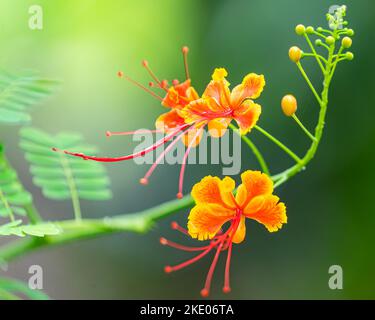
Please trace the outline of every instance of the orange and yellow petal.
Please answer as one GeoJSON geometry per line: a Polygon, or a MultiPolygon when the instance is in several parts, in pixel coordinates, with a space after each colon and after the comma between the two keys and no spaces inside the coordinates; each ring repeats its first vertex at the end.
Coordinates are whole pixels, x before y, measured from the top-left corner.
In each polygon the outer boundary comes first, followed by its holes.
{"type": "Polygon", "coordinates": [[[241,84],[237,86],[232,90],[231,97],[231,104],[233,107],[240,106],[244,99],[255,99],[259,97],[265,85],[265,80],[263,75],[259,75],[254,73],[249,73],[251,74],[246,75],[243,80],[241,84]]]}
{"type": "Polygon", "coordinates": [[[265,226],[269,232],[273,232],[277,231],[281,228],[283,224],[287,223],[286,207],[284,203],[279,202],[279,197],[272,195],[261,195],[253,198],[245,208],[243,214],[248,218],[254,219],[265,226]]]}
{"type": "Polygon", "coordinates": [[[191,101],[190,97],[197,97],[198,95],[195,90],[191,87],[191,83],[190,79],[187,80],[175,86],[173,86],[169,88],[165,97],[162,102],[162,106],[163,105],[170,108],[180,108],[186,105],[191,101]]]}
{"type": "Polygon", "coordinates": [[[247,170],[241,174],[242,184],[238,188],[236,196],[236,201],[241,207],[245,202],[249,202],[253,198],[260,195],[271,195],[273,191],[273,183],[269,176],[259,171],[247,170]]]}
{"type": "Polygon", "coordinates": [[[205,204],[197,204],[190,212],[188,220],[188,232],[190,236],[199,240],[205,240],[212,239],[217,233],[221,229],[222,225],[233,218],[234,212],[225,208],[220,205],[213,203],[207,203],[205,204]]]}
{"type": "Polygon", "coordinates": [[[246,234],[246,229],[245,220],[246,220],[245,216],[242,216],[239,224],[237,230],[236,230],[234,235],[232,239],[232,242],[238,244],[242,242],[245,238],[246,234]]]}
{"type": "Polygon", "coordinates": [[[245,100],[241,105],[239,108],[234,111],[233,117],[236,121],[238,124],[240,129],[240,133],[243,135],[248,133],[256,124],[259,119],[261,112],[261,107],[260,105],[255,103],[251,100],[245,100]]]}
{"type": "Polygon", "coordinates": [[[233,201],[232,193],[235,187],[235,181],[229,177],[225,177],[222,181],[220,178],[211,176],[206,176],[199,182],[195,184],[192,190],[191,194],[197,205],[198,204],[216,204],[220,205],[224,207],[232,208],[232,210],[235,210],[234,206],[233,201]]]}
{"type": "Polygon", "coordinates": [[[185,124],[185,122],[183,118],[179,116],[178,112],[175,110],[171,110],[171,111],[161,114],[157,119],[155,123],[156,130],[157,129],[162,130],[165,132],[167,132],[185,124]]]}
{"type": "Polygon", "coordinates": [[[231,118],[218,118],[220,119],[215,119],[208,122],[208,130],[211,136],[211,137],[218,138],[222,137],[225,133],[227,129],[228,126],[232,120],[231,118]]]}

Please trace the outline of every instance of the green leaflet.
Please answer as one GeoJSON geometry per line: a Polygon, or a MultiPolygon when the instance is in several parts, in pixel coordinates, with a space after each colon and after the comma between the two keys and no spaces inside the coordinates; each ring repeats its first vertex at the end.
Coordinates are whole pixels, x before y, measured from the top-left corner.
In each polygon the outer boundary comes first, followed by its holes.
{"type": "Polygon", "coordinates": [[[26,214],[24,207],[32,203],[32,197],[30,193],[25,190],[22,185],[19,181],[16,171],[11,168],[4,157],[3,151],[1,148],[0,153],[0,217],[6,217],[11,216],[14,214],[25,216],[26,214]]]}
{"type": "Polygon", "coordinates": [[[46,222],[48,223],[43,223],[32,225],[22,225],[22,220],[16,220],[9,223],[0,226],[0,235],[4,236],[8,236],[12,235],[22,237],[29,235],[37,237],[43,237],[47,235],[57,235],[62,231],[57,226],[52,223],[46,222]]]}
{"type": "Polygon", "coordinates": [[[29,114],[30,108],[34,105],[38,103],[44,98],[48,96],[54,92],[59,82],[54,80],[42,79],[37,74],[12,75],[0,69],[0,123],[9,124],[25,124],[30,122],[31,118],[29,114]]]}
{"type": "Polygon", "coordinates": [[[35,128],[28,127],[20,130],[20,146],[25,152],[25,157],[31,166],[30,170],[33,176],[33,180],[34,184],[41,188],[44,196],[51,199],[58,200],[68,199],[74,197],[76,192],[77,198],[88,200],[105,200],[110,199],[112,195],[109,188],[110,182],[103,165],[92,161],[86,161],[60,153],[52,151],[52,146],[62,150],[66,149],[91,154],[97,153],[97,149],[90,145],[85,144],[81,135],[79,134],[63,132],[53,136],[35,128]]]}
{"type": "Polygon", "coordinates": [[[24,283],[18,280],[6,278],[0,278],[0,300],[17,300],[21,299],[25,297],[32,300],[49,300],[48,296],[42,292],[38,290],[34,290],[30,288],[24,283]]]}

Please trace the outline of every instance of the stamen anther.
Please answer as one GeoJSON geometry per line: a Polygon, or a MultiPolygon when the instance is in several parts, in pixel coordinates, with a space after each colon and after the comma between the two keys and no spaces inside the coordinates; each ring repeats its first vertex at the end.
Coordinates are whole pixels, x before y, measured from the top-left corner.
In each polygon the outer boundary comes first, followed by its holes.
{"type": "Polygon", "coordinates": [[[168,244],[168,240],[166,238],[162,237],[159,239],[160,244],[163,245],[167,245],[168,244]]]}
{"type": "Polygon", "coordinates": [[[173,86],[177,86],[179,84],[179,80],[177,79],[176,79],[172,80],[172,82],[173,86]]]}
{"type": "Polygon", "coordinates": [[[186,79],[190,79],[188,67],[187,56],[189,49],[187,46],[183,46],[182,49],[184,64],[186,79]]]}
{"type": "Polygon", "coordinates": [[[171,266],[165,266],[164,268],[164,272],[167,273],[171,273],[173,270],[171,266]]]}
{"type": "Polygon", "coordinates": [[[231,288],[226,286],[224,286],[223,289],[223,293],[227,293],[226,294],[231,292],[231,288]]]}
{"type": "Polygon", "coordinates": [[[204,298],[209,296],[209,290],[205,288],[203,289],[202,289],[200,293],[203,298],[204,296],[204,298]]]}
{"type": "Polygon", "coordinates": [[[124,74],[122,71],[118,71],[117,74],[118,77],[121,78],[125,75],[124,74]]]}
{"type": "Polygon", "coordinates": [[[178,192],[176,196],[178,199],[182,199],[183,197],[183,193],[182,192],[178,192]]]}
{"type": "Polygon", "coordinates": [[[149,184],[148,183],[148,179],[146,178],[142,178],[139,180],[140,184],[145,185],[149,184]]]}
{"type": "Polygon", "coordinates": [[[106,136],[109,137],[113,134],[109,131],[106,131],[106,136]]]}

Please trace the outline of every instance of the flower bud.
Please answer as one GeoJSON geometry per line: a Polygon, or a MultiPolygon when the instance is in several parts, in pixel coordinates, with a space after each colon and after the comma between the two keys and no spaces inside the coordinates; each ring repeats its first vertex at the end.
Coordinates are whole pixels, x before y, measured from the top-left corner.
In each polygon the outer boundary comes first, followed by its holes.
{"type": "Polygon", "coordinates": [[[335,40],[333,36],[328,36],[325,41],[326,41],[327,44],[330,45],[334,44],[335,40]]]}
{"type": "Polygon", "coordinates": [[[289,94],[287,95],[286,95],[282,98],[281,103],[282,110],[285,115],[289,117],[293,115],[296,112],[297,108],[297,101],[295,97],[293,95],[289,94]]]}
{"type": "Polygon", "coordinates": [[[353,53],[348,51],[348,52],[345,53],[345,55],[346,59],[350,61],[354,59],[354,54],[353,53]]]}
{"type": "Polygon", "coordinates": [[[311,34],[314,32],[314,28],[312,26],[308,26],[306,29],[306,33],[311,34]]]}
{"type": "Polygon", "coordinates": [[[352,39],[348,37],[344,37],[342,40],[342,46],[347,49],[348,48],[350,48],[352,44],[352,39]]]}
{"type": "Polygon", "coordinates": [[[317,46],[321,46],[322,44],[322,40],[320,39],[316,39],[315,42],[316,47],[317,46]]]}
{"type": "Polygon", "coordinates": [[[305,26],[301,24],[298,24],[295,29],[296,34],[299,35],[303,35],[305,32],[305,26]]]}
{"type": "Polygon", "coordinates": [[[289,56],[290,60],[296,63],[301,59],[302,55],[302,50],[296,46],[294,46],[289,49],[289,56]]]}
{"type": "Polygon", "coordinates": [[[353,36],[354,34],[354,30],[352,29],[348,29],[347,33],[349,36],[353,36]]]}
{"type": "Polygon", "coordinates": [[[323,28],[322,27],[318,27],[317,30],[318,32],[322,32],[323,30],[323,28]]]}

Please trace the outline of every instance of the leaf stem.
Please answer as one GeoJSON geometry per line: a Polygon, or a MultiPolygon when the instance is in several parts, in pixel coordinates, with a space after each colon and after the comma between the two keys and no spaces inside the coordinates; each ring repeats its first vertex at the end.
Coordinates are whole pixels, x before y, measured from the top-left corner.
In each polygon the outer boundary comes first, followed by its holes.
{"type": "Polygon", "coordinates": [[[252,151],[256,157],[263,172],[267,174],[268,175],[270,175],[270,172],[268,167],[265,161],[263,156],[259,150],[251,140],[245,135],[241,135],[240,131],[239,130],[235,125],[231,124],[229,124],[229,126],[234,132],[240,136],[243,141],[247,144],[252,151]]]}
{"type": "Polygon", "coordinates": [[[291,150],[287,147],[281,142],[276,138],[270,134],[268,132],[257,125],[253,127],[260,132],[273,142],[278,146],[292,158],[298,163],[302,160],[291,150]]]}
{"type": "Polygon", "coordinates": [[[321,99],[315,89],[313,85],[307,75],[302,66],[300,62],[297,62],[296,64],[305,80],[309,86],[311,90],[316,98],[319,104],[323,103],[322,102],[321,99]]]}
{"type": "Polygon", "coordinates": [[[304,132],[312,141],[315,141],[316,139],[303,124],[299,119],[296,114],[293,114],[292,117],[304,132]]]}
{"type": "Polygon", "coordinates": [[[308,35],[307,34],[306,32],[304,35],[307,42],[311,49],[311,50],[315,56],[316,59],[323,73],[325,72],[325,69],[322,64],[318,57],[318,55],[308,35]]]}
{"type": "Polygon", "coordinates": [[[70,191],[73,208],[75,220],[79,222],[80,221],[82,220],[82,216],[80,204],[79,197],[76,184],[73,175],[73,173],[70,167],[69,162],[65,156],[64,154],[60,153],[61,165],[62,163],[63,170],[66,177],[68,186],[70,191]]]}

